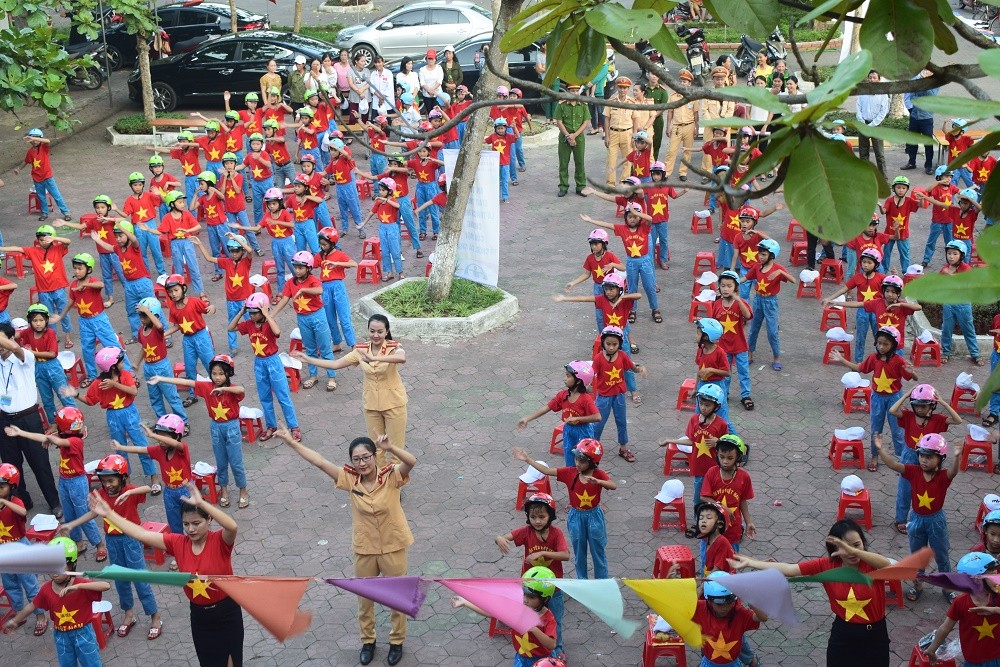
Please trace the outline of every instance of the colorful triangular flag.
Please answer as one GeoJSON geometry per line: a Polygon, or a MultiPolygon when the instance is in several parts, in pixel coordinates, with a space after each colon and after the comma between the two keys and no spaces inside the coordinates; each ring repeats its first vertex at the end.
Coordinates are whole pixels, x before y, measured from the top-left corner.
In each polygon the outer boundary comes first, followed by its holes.
{"type": "Polygon", "coordinates": [[[416,617],[426,597],[429,581],[417,576],[400,576],[396,577],[346,578],[329,578],[323,579],[328,583],[368,599],[405,614],[412,618],[416,617]]]}

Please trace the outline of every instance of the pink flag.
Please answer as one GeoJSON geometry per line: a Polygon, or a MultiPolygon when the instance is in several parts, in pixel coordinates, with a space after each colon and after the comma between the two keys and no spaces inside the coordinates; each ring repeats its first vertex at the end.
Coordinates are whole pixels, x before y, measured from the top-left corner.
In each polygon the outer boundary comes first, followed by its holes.
{"type": "Polygon", "coordinates": [[[527,633],[530,629],[539,625],[541,620],[538,613],[523,604],[522,579],[435,579],[441,584],[486,612],[490,616],[497,619],[513,629],[516,634],[521,635],[527,633]]]}
{"type": "Polygon", "coordinates": [[[900,560],[893,565],[868,573],[869,577],[875,580],[907,580],[916,578],[918,571],[925,569],[933,558],[935,552],[929,547],[924,547],[900,560]]]}
{"type": "Polygon", "coordinates": [[[303,634],[311,625],[312,613],[298,611],[298,605],[312,578],[251,577],[233,576],[210,577],[211,582],[234,600],[280,642],[284,642],[288,638],[303,634]]]}
{"type": "Polygon", "coordinates": [[[966,593],[970,593],[977,592],[982,590],[982,583],[965,574],[956,572],[935,572],[930,574],[919,576],[920,580],[945,589],[966,593]]]}
{"type": "Polygon", "coordinates": [[[325,578],[326,582],[405,614],[415,619],[426,596],[429,582],[418,576],[400,576],[394,577],[347,578],[325,578]]]}

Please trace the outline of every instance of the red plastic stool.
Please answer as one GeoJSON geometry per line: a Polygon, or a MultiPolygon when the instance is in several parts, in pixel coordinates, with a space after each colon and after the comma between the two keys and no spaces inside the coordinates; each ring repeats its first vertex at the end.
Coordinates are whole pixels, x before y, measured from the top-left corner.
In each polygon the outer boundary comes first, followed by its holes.
{"type": "Polygon", "coordinates": [[[872,389],[870,385],[866,387],[845,388],[842,400],[845,414],[849,414],[854,411],[863,412],[870,412],[871,404],[872,389]]]}
{"type": "Polygon", "coordinates": [[[662,528],[677,528],[683,531],[687,525],[686,510],[683,498],[679,498],[669,503],[664,503],[658,500],[654,500],[654,504],[651,530],[655,532],[662,528]],[[672,521],[663,520],[662,515],[664,512],[676,514],[676,520],[672,521]]]}
{"type": "Polygon", "coordinates": [[[924,364],[941,367],[941,348],[940,343],[934,340],[924,343],[915,338],[911,344],[910,357],[913,366],[918,367],[924,364]]]}
{"type": "Polygon", "coordinates": [[[38,413],[41,419],[42,425],[44,430],[48,430],[51,425],[45,412],[44,408],[39,404],[37,410],[38,408],[38,413]]]}
{"type": "Polygon", "coordinates": [[[19,251],[7,252],[4,261],[4,275],[15,275],[19,278],[24,278],[25,274],[25,270],[26,260],[23,253],[19,251]]]}
{"type": "Polygon", "coordinates": [[[830,445],[828,457],[832,462],[834,470],[839,470],[845,466],[854,466],[860,468],[864,468],[864,443],[860,440],[843,440],[833,434],[830,445]],[[852,458],[848,459],[847,454],[850,454],[852,458]]]}
{"type": "Polygon", "coordinates": [[[518,511],[523,510],[525,498],[532,494],[539,493],[543,493],[551,495],[551,486],[548,475],[535,482],[527,483],[520,479],[516,497],[515,510],[518,511]]]}
{"type": "MultiPolygon", "coordinates": [[[[920,650],[919,646],[914,646],[910,659],[908,667],[931,667],[931,663],[925,654],[920,650]]],[[[958,667],[954,659],[940,660],[934,663],[934,667],[958,667]]]]}
{"type": "Polygon", "coordinates": [[[512,631],[509,627],[501,625],[497,619],[491,617],[488,632],[488,636],[492,638],[497,635],[505,635],[509,636],[512,635],[512,631]]]}
{"type": "Polygon", "coordinates": [[[699,252],[696,252],[693,271],[692,275],[696,277],[707,271],[714,273],[716,268],[715,258],[712,252],[703,251],[699,252]]]}
{"type": "Polygon", "coordinates": [[[845,359],[851,359],[851,343],[847,341],[836,341],[828,340],[823,357],[823,364],[827,365],[831,363],[830,354],[833,350],[838,350],[845,359]]]}
{"type": "Polygon", "coordinates": [[[799,280],[796,298],[805,298],[810,297],[818,300],[822,299],[822,281],[818,279],[809,284],[799,280]]]}
{"type": "Polygon", "coordinates": [[[845,270],[843,261],[839,259],[824,259],[821,264],[820,269],[820,280],[823,282],[832,282],[838,284],[843,283],[845,270]]]}
{"type": "MultiPolygon", "coordinates": [[[[28,192],[27,214],[37,213],[41,213],[40,201],[36,192],[32,190],[28,192]]],[[[50,212],[58,210],[51,194],[46,193],[47,201],[50,212]]]]}
{"type": "Polygon", "coordinates": [[[360,199],[371,198],[373,191],[372,182],[362,179],[356,181],[357,192],[360,199]]]}
{"type": "Polygon", "coordinates": [[[970,469],[978,469],[983,470],[993,475],[993,447],[991,442],[987,441],[978,441],[973,439],[967,435],[964,441],[961,454],[960,467],[961,472],[970,469]],[[969,460],[973,456],[985,456],[985,463],[974,463],[969,460]]]}
{"type": "Polygon", "coordinates": [[[301,383],[301,373],[299,369],[293,367],[285,366],[284,369],[289,386],[289,390],[293,393],[298,393],[301,383]]]}
{"type": "Polygon", "coordinates": [[[837,520],[843,520],[846,515],[846,511],[854,509],[862,511],[862,525],[868,530],[872,530],[872,508],[869,493],[867,489],[863,489],[856,495],[852,495],[842,492],[838,506],[837,520]]]}
{"type": "Polygon", "coordinates": [[[296,351],[303,351],[304,347],[301,338],[291,338],[290,336],[289,342],[288,353],[290,354],[296,351]]]}
{"type": "Polygon", "coordinates": [[[64,367],[64,371],[67,378],[68,383],[75,387],[79,387],[80,382],[87,376],[83,361],[81,357],[75,357],[74,361],[68,369],[64,367]]]}
{"type": "Polygon", "coordinates": [[[985,266],[986,264],[979,254],[974,242],[970,258],[969,259],[969,263],[971,267],[978,267],[985,266]]]}
{"type": "Polygon", "coordinates": [[[692,298],[698,296],[703,290],[708,289],[717,293],[718,289],[718,284],[716,283],[706,284],[708,285],[701,284],[694,280],[692,291],[692,298]]]}
{"type": "Polygon", "coordinates": [[[363,239],[362,250],[362,259],[377,259],[381,257],[380,246],[380,240],[375,237],[363,239]]]}
{"type": "Polygon", "coordinates": [[[676,411],[685,409],[695,411],[694,397],[696,389],[696,380],[691,378],[686,378],[682,383],[678,395],[675,407],[676,411]]]}
{"type": "Polygon", "coordinates": [[[258,436],[264,431],[264,423],[262,417],[262,412],[253,408],[241,407],[239,421],[241,431],[248,444],[252,444],[257,441],[258,436]],[[255,410],[251,415],[247,413],[248,410],[255,410]]]}
{"type": "Polygon", "coordinates": [[[847,325],[846,310],[841,307],[831,305],[824,307],[821,317],[820,330],[824,332],[834,327],[840,327],[846,329],[847,325]]]}
{"type": "Polygon", "coordinates": [[[792,242],[791,253],[791,262],[792,266],[808,265],[807,243],[803,241],[792,242]]]}
{"type": "Polygon", "coordinates": [[[53,539],[57,535],[58,527],[56,529],[44,531],[40,531],[33,529],[29,523],[25,528],[24,534],[25,538],[32,542],[36,542],[46,544],[53,539]]]}
{"type": "Polygon", "coordinates": [[[905,606],[901,580],[882,580],[885,589],[886,607],[893,601],[898,608],[904,608],[905,606]]]}
{"type": "Polygon", "coordinates": [[[702,233],[713,234],[713,221],[712,216],[705,218],[701,218],[696,215],[692,215],[691,224],[691,230],[692,234],[698,234],[702,233]]]}
{"type": "Polygon", "coordinates": [[[202,475],[192,472],[191,478],[198,488],[203,494],[207,494],[209,501],[213,504],[217,504],[219,496],[218,491],[218,486],[216,480],[216,473],[210,473],[202,475]]]}
{"type": "Polygon", "coordinates": [[[372,259],[364,259],[358,263],[356,275],[356,283],[359,284],[368,279],[373,284],[378,284],[381,279],[381,275],[380,260],[372,259]]]}
{"type": "Polygon", "coordinates": [[[657,638],[653,630],[656,620],[656,614],[648,614],[648,627],[643,648],[642,659],[642,667],[655,667],[657,661],[661,658],[673,658],[676,663],[677,667],[687,667],[686,658],[686,651],[684,640],[678,636],[666,640],[657,638]]]}
{"type": "Polygon", "coordinates": [[[693,578],[695,574],[695,562],[692,553],[686,545],[668,545],[657,548],[652,574],[652,578],[667,578],[667,573],[675,562],[679,567],[682,578],[693,578]]]}
{"type": "Polygon", "coordinates": [[[166,308],[169,299],[165,287],[158,283],[154,283],[154,295],[160,302],[162,307],[166,308]]]}
{"type": "Polygon", "coordinates": [[[799,222],[793,219],[788,226],[786,234],[786,241],[803,242],[807,241],[806,232],[799,222]]]}
{"type": "Polygon", "coordinates": [[[963,388],[955,385],[950,401],[951,406],[957,413],[974,414],[978,414],[975,405],[979,393],[971,389],[963,388]]]}
{"type": "Polygon", "coordinates": [[[181,378],[185,377],[185,367],[183,361],[178,361],[173,364],[173,372],[174,378],[181,378]]]}
{"type": "Polygon", "coordinates": [[[429,277],[430,274],[432,269],[432,263],[433,262],[429,261],[426,263],[425,270],[425,277],[429,277]]]}
{"type": "Polygon", "coordinates": [[[664,476],[670,476],[681,473],[690,475],[692,465],[693,453],[687,453],[680,450],[678,445],[672,443],[667,445],[666,452],[664,459],[664,476]],[[684,463],[687,467],[675,467],[674,463],[684,463]]]}
{"type": "Polygon", "coordinates": [[[692,300],[689,310],[688,322],[693,322],[700,318],[710,318],[712,314],[712,302],[703,302],[696,300],[692,300]]]}
{"type": "Polygon", "coordinates": [[[100,651],[106,647],[107,641],[115,632],[115,625],[110,611],[108,611],[94,614],[91,621],[100,651]]]}
{"type": "Polygon", "coordinates": [[[551,437],[549,450],[550,454],[557,455],[562,455],[564,452],[562,444],[563,442],[563,437],[564,423],[560,422],[553,430],[551,437]]]}
{"type": "Polygon", "coordinates": [[[38,296],[38,288],[32,285],[29,289],[29,305],[40,303],[38,296]]]}
{"type": "Polygon", "coordinates": [[[982,527],[982,522],[986,515],[991,511],[984,501],[980,505],[980,506],[974,526],[974,527],[979,534],[983,534],[982,527]]]}
{"type": "Polygon", "coordinates": [[[277,283],[277,269],[275,260],[265,260],[262,265],[262,275],[272,283],[277,283]]]}
{"type": "MultiPolygon", "coordinates": [[[[147,546],[143,546],[144,558],[147,562],[151,562],[157,565],[163,565],[165,561],[165,551],[161,549],[147,546]]],[[[141,527],[144,529],[155,533],[166,534],[170,532],[168,524],[155,522],[147,522],[142,522],[141,527]]]]}
{"type": "Polygon", "coordinates": [[[12,603],[4,588],[0,585],[0,625],[6,622],[9,618],[13,617],[16,613],[12,606],[12,603]]]}

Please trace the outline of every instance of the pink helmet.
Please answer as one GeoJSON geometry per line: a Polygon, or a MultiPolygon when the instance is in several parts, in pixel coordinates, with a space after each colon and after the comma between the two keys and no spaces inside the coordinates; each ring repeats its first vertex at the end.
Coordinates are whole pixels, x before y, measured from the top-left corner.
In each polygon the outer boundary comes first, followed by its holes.
{"type": "Polygon", "coordinates": [[[378,180],[378,185],[385,187],[390,193],[394,193],[397,187],[397,183],[393,178],[389,177],[385,177],[378,180]]]}
{"type": "Polygon", "coordinates": [[[634,213],[642,213],[642,206],[637,202],[631,202],[626,204],[624,208],[624,212],[627,213],[631,212],[634,213]]]}
{"type": "Polygon", "coordinates": [[[622,180],[622,183],[636,187],[641,185],[641,181],[638,177],[632,176],[628,176],[622,180]]]}
{"type": "Polygon", "coordinates": [[[96,353],[96,364],[99,370],[103,373],[109,372],[111,368],[122,360],[124,356],[123,350],[118,347],[104,347],[96,353]]]}
{"type": "Polygon", "coordinates": [[[624,273],[616,271],[613,271],[606,275],[602,281],[602,285],[613,285],[619,288],[623,293],[626,288],[626,277],[624,273]]]}
{"type": "Polygon", "coordinates": [[[948,445],[946,440],[938,433],[928,433],[921,437],[915,448],[918,454],[935,454],[945,458],[948,453],[948,445]]]}
{"type": "Polygon", "coordinates": [[[312,268],[314,263],[313,255],[309,251],[303,250],[296,252],[292,257],[291,262],[293,265],[303,265],[312,268]]]}
{"type": "Polygon", "coordinates": [[[443,115],[440,110],[434,109],[428,113],[428,117],[429,119],[438,118],[443,118],[443,115]]]}
{"type": "Polygon", "coordinates": [[[566,372],[575,376],[586,385],[590,385],[595,376],[592,361],[583,361],[577,360],[571,362],[565,366],[566,372]]]}
{"type": "Polygon", "coordinates": [[[745,126],[741,128],[740,133],[752,137],[756,135],[754,128],[749,126],[745,126]]]}
{"type": "Polygon", "coordinates": [[[877,265],[881,263],[883,258],[882,253],[878,249],[874,248],[866,248],[860,253],[860,258],[864,258],[867,257],[873,260],[877,265]]]}
{"type": "Polygon", "coordinates": [[[447,177],[445,173],[443,173],[438,176],[437,181],[438,185],[442,188],[446,188],[447,184],[447,177]]]}
{"type": "Polygon", "coordinates": [[[601,332],[601,340],[610,335],[619,338],[620,342],[624,340],[624,332],[619,326],[610,325],[603,328],[601,332]]]}
{"type": "Polygon", "coordinates": [[[938,398],[936,391],[932,385],[928,384],[918,384],[910,393],[910,399],[911,405],[936,405],[938,398]]]}
{"type": "Polygon", "coordinates": [[[178,438],[182,437],[185,430],[185,424],[183,419],[179,416],[175,414],[166,414],[157,420],[154,430],[159,431],[166,431],[175,434],[178,438]]]}
{"type": "Polygon", "coordinates": [[[258,311],[262,310],[263,306],[267,305],[269,302],[267,295],[263,293],[258,292],[252,294],[245,300],[244,305],[247,311],[253,310],[258,311]]]}
{"type": "Polygon", "coordinates": [[[650,173],[659,172],[666,173],[666,167],[664,162],[660,161],[656,161],[651,164],[649,169],[650,173]]]}
{"type": "Polygon", "coordinates": [[[884,291],[887,286],[895,287],[901,294],[904,284],[902,278],[896,275],[889,275],[884,278],[882,283],[881,288],[884,291]]]}
{"type": "Polygon", "coordinates": [[[264,194],[263,200],[266,201],[276,200],[279,201],[283,201],[284,196],[280,188],[273,187],[266,190],[264,194]]]}
{"type": "Polygon", "coordinates": [[[879,334],[882,334],[890,336],[894,342],[894,345],[897,349],[901,343],[901,336],[899,331],[895,326],[886,325],[879,328],[876,334],[876,341],[879,334]]]}
{"type": "Polygon", "coordinates": [[[588,242],[601,242],[605,244],[606,247],[609,242],[609,235],[606,230],[598,228],[591,231],[588,237],[588,242]]]}
{"type": "Polygon", "coordinates": [[[498,86],[496,93],[498,95],[509,95],[509,89],[505,86],[500,85],[502,86],[498,86]]]}

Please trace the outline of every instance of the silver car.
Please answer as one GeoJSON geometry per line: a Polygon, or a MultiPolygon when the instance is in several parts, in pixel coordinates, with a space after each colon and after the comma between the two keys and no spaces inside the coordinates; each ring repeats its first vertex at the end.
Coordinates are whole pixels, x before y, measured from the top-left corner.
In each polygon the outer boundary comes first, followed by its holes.
{"type": "Polygon", "coordinates": [[[445,46],[493,29],[492,14],[487,10],[465,0],[430,0],[407,3],[368,23],[345,28],[336,37],[334,46],[350,50],[352,59],[358,52],[366,55],[370,64],[377,53],[390,62],[408,56],[416,58],[421,57],[429,49],[439,50],[445,46]]]}

